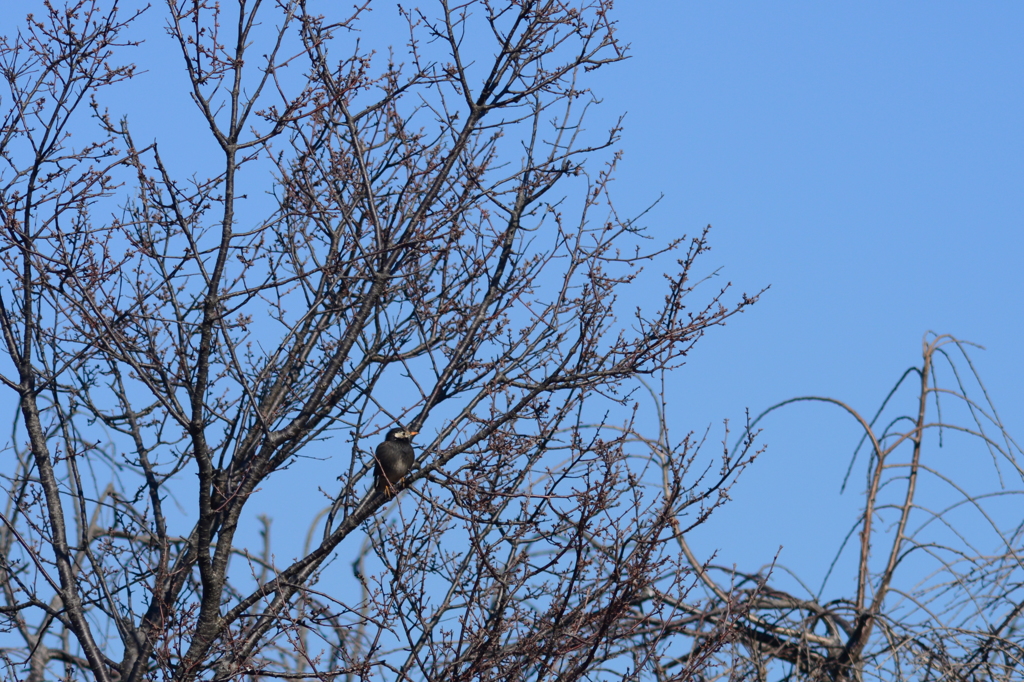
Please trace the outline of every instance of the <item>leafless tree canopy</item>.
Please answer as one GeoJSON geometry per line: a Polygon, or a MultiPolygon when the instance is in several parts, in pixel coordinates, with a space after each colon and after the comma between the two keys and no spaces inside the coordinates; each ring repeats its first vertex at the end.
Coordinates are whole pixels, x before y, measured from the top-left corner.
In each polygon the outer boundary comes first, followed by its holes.
{"type": "MultiPolygon", "coordinates": [[[[705,638],[727,636],[730,645],[717,651],[703,672],[710,678],[830,680],[1014,681],[1024,678],[1024,526],[1021,513],[1024,491],[1021,449],[1007,433],[967,353],[971,345],[947,335],[928,335],[923,342],[922,365],[906,370],[874,415],[864,415],[838,399],[810,396],[791,399],[770,408],[755,423],[779,408],[793,409],[795,403],[824,403],[854,419],[862,431],[843,487],[862,496],[861,516],[853,519],[847,537],[822,538],[822,548],[838,547],[835,557],[821,556],[828,566],[825,582],[796,592],[774,588],[786,576],[782,566],[770,566],[768,571],[744,574],[729,566],[710,566],[699,572],[705,589],[705,638]],[[852,583],[837,584],[832,572],[854,575],[852,583]],[[729,620],[740,602],[746,611],[739,620],[729,620]]],[[[784,567],[799,579],[802,567],[784,567]]],[[[837,445],[823,443],[823,455],[837,445]]],[[[700,566],[687,547],[694,568],[700,566]]]]}
{"type": "Polygon", "coordinates": [[[608,0],[427,2],[422,10],[379,4],[377,12],[400,12],[406,29],[388,45],[366,45],[357,32],[369,8],[291,0],[169,0],[159,7],[187,85],[171,118],[202,117],[202,135],[140,141],[116,104],[140,77],[132,63],[139,41],[168,41],[136,29],[145,18],[108,1],[79,0],[66,6],[44,3],[22,24],[5,18],[0,185],[4,402],[15,425],[2,457],[7,499],[0,528],[2,664],[6,678],[126,680],[161,679],[588,679],[690,676],[726,641],[691,638],[705,616],[686,605],[696,580],[679,543],[680,533],[704,519],[753,452],[749,445],[710,468],[688,436],[648,452],[633,439],[637,378],[677,367],[699,337],[755,300],[701,288],[694,261],[707,249],[706,234],[658,242],[612,208],[608,194],[618,127],[601,136],[583,129],[583,114],[596,102],[587,75],[624,58],[608,0]],[[338,483],[307,479],[295,496],[325,496],[302,555],[286,559],[267,545],[243,545],[241,532],[274,514],[251,503],[260,487],[327,444],[338,483]],[[370,489],[373,447],[395,423],[419,432],[416,463],[394,501],[370,489]],[[197,163],[183,172],[168,159],[168,146],[187,146],[197,163]],[[617,301],[642,281],[648,305],[634,310],[617,301]],[[654,263],[664,279],[643,279],[642,266],[654,263]]]}
{"type": "Polygon", "coordinates": [[[0,520],[0,665],[4,679],[193,680],[267,679],[502,680],[648,679],[1019,680],[1022,676],[1021,460],[957,339],[928,336],[921,366],[907,372],[873,419],[830,397],[792,401],[826,403],[851,415],[864,431],[846,483],[864,502],[832,565],[854,581],[794,592],[768,556],[764,569],[736,570],[728,557],[695,557],[685,533],[706,520],[755,453],[757,418],[715,454],[704,436],[671,432],[664,392],[657,390],[702,336],[757,299],[709,287],[706,231],[687,239],[675,224],[647,232],[610,202],[619,127],[598,133],[591,73],[625,59],[609,1],[428,0],[416,9],[384,3],[354,7],[309,0],[170,0],[140,12],[107,0],[73,0],[63,6],[42,2],[25,22],[3,17],[0,150],[2,390],[12,429],[0,456],[6,499],[0,520]],[[148,111],[168,129],[145,139],[122,111],[146,77],[134,66],[142,40],[172,49],[180,80],[162,84],[174,111],[148,111]],[[374,447],[396,426],[418,433],[413,468],[390,492],[373,489],[374,447]],[[275,549],[274,517],[311,510],[275,549]],[[144,29],[158,13],[167,31],[144,29]],[[201,122],[184,137],[177,122],[201,122]]]}

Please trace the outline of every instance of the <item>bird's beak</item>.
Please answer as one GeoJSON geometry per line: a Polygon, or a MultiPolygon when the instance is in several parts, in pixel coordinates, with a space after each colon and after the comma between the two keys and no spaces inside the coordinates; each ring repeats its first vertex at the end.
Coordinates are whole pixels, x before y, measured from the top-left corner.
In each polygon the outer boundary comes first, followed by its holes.
{"type": "Polygon", "coordinates": [[[420,432],[415,432],[409,431],[411,432],[408,432],[410,436],[414,436],[418,434],[420,432]]]}

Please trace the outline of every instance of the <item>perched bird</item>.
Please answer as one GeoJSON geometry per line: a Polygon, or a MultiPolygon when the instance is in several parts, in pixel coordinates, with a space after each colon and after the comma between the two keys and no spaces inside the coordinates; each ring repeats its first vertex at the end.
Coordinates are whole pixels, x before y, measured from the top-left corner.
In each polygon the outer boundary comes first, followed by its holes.
{"type": "Polygon", "coordinates": [[[410,441],[418,432],[406,430],[402,428],[392,428],[386,435],[385,440],[376,447],[375,456],[374,478],[375,490],[391,494],[395,493],[395,487],[410,469],[414,461],[414,452],[410,441]]]}

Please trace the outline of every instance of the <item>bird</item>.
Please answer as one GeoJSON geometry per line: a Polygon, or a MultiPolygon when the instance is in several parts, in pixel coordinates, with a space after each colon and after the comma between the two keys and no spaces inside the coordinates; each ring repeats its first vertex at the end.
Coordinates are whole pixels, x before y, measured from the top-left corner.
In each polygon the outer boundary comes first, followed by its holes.
{"type": "Polygon", "coordinates": [[[395,493],[395,487],[411,468],[415,457],[411,440],[418,432],[398,427],[388,431],[384,441],[377,446],[375,452],[374,482],[375,492],[395,493]]]}

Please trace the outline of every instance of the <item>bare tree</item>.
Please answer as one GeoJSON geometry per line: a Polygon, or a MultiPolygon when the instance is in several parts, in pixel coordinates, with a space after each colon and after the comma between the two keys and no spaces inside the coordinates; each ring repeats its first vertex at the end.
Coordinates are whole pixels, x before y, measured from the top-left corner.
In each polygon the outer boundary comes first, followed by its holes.
{"type": "Polygon", "coordinates": [[[634,444],[636,379],[678,367],[699,337],[754,301],[745,295],[729,305],[715,289],[694,306],[695,260],[707,249],[706,234],[658,243],[612,209],[609,196],[618,126],[602,138],[586,134],[581,121],[595,99],[585,85],[587,73],[623,59],[607,0],[434,2],[425,11],[398,8],[408,30],[400,55],[381,56],[353,38],[370,3],[341,18],[319,16],[305,0],[168,0],[162,10],[190,89],[207,132],[186,142],[198,160],[215,158],[215,171],[176,173],[166,154],[175,137],[140,145],[110,95],[132,78],[137,15],[123,16],[116,1],[75,0],[64,8],[46,4],[0,44],[5,84],[0,152],[3,378],[14,426],[2,460],[7,499],[0,529],[2,660],[7,678],[124,680],[331,679],[686,679],[711,661],[745,607],[725,601],[711,617],[690,603],[697,577],[677,542],[690,526],[703,522],[754,453],[751,438],[711,470],[692,436],[660,441],[656,454],[634,444]],[[288,467],[314,464],[327,440],[340,484],[308,479],[298,497],[327,492],[302,554],[279,564],[256,493],[288,467]],[[394,498],[372,490],[373,446],[396,424],[419,433],[415,464],[394,498]],[[660,288],[647,307],[628,309],[617,298],[639,286],[660,288]],[[262,524],[264,544],[246,543],[243,531],[262,524]],[[649,263],[666,273],[657,283],[641,272],[649,263]]]}
{"type": "MultiPolygon", "coordinates": [[[[1024,674],[1024,525],[1021,521],[1024,472],[1019,445],[1008,435],[967,353],[969,344],[947,335],[928,335],[923,342],[922,365],[907,369],[871,419],[839,400],[823,397],[798,397],[768,408],[753,424],[780,408],[802,402],[823,403],[839,408],[855,420],[862,431],[843,488],[862,474],[862,509],[845,538],[832,538],[838,548],[821,585],[797,594],[778,587],[779,566],[745,574],[731,567],[704,565],[680,536],[680,544],[705,586],[704,629],[693,641],[729,639],[729,646],[717,651],[703,672],[710,678],[822,680],[1020,680],[1024,674]],[[837,586],[833,573],[855,575],[854,584],[837,586]],[[733,618],[736,602],[747,608],[741,619],[733,618]],[[896,406],[905,398],[908,409],[900,412],[896,406]]],[[[801,578],[809,566],[788,566],[789,573],[801,578]]],[[[652,452],[664,446],[650,441],[652,452]]]]}

